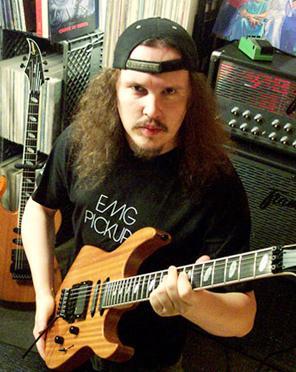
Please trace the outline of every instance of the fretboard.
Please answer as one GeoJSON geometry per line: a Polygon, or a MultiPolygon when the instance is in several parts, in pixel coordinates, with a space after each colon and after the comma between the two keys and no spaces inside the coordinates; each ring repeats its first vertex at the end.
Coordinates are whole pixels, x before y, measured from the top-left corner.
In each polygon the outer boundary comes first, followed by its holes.
{"type": "MultiPolygon", "coordinates": [[[[275,269],[273,259],[273,253],[276,248],[272,247],[260,250],[208,261],[204,263],[200,263],[177,268],[179,273],[183,271],[187,274],[192,286],[194,290],[218,287],[251,280],[272,275],[275,269]]],[[[163,278],[169,272],[166,270],[130,277],[126,279],[108,282],[104,284],[102,290],[100,304],[100,308],[106,308],[148,300],[151,292],[159,285],[163,278]]]]}
{"type": "Polygon", "coordinates": [[[29,98],[29,103],[24,143],[23,153],[23,157],[22,161],[24,168],[22,172],[21,184],[19,193],[18,214],[18,227],[21,227],[22,218],[25,206],[29,198],[33,192],[35,187],[35,168],[37,164],[37,152],[38,130],[39,106],[39,93],[33,94],[31,91],[29,98]]]}

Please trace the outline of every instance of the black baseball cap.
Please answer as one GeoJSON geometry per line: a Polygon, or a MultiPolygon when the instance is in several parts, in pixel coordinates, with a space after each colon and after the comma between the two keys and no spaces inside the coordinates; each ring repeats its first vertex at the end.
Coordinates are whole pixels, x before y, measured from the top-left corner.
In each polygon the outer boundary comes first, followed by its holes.
{"type": "Polygon", "coordinates": [[[157,17],[139,20],[127,27],[120,36],[117,42],[114,53],[113,68],[134,70],[151,73],[158,73],[185,69],[191,71],[198,71],[198,52],[194,41],[187,31],[179,24],[169,19],[157,17]],[[177,49],[182,55],[181,59],[172,60],[160,62],[146,61],[131,59],[130,55],[136,47],[145,41],[156,39],[164,39],[173,47],[177,49]]]}

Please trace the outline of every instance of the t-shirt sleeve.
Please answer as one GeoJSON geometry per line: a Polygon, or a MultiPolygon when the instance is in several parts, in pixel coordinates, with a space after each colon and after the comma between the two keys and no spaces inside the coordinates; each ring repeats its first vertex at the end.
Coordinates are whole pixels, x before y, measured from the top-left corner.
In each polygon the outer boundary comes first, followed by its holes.
{"type": "Polygon", "coordinates": [[[69,201],[69,189],[71,174],[69,164],[69,143],[70,127],[67,127],[57,139],[47,160],[38,185],[32,195],[32,199],[43,206],[53,209],[58,209],[69,201]]]}
{"type": "MultiPolygon", "coordinates": [[[[210,255],[211,259],[220,258],[243,253],[250,251],[250,239],[251,223],[250,212],[247,197],[241,181],[233,168],[233,175],[224,177],[222,181],[218,183],[216,188],[210,191],[212,203],[208,217],[206,230],[204,238],[204,254],[210,255]]],[[[215,289],[218,291],[240,291],[245,292],[253,289],[252,282],[246,281],[242,281],[231,285],[215,289]]],[[[225,270],[225,276],[227,275],[225,270]]]]}

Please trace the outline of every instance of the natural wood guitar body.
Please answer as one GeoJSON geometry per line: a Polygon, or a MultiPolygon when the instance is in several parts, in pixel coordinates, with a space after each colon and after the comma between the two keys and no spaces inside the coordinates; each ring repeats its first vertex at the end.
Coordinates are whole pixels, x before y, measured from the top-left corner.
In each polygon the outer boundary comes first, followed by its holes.
{"type": "MultiPolygon", "coordinates": [[[[19,245],[15,242],[20,238],[20,234],[15,229],[18,225],[18,211],[10,211],[5,209],[0,202],[0,279],[0,300],[8,302],[19,303],[35,303],[35,294],[33,285],[31,280],[17,280],[13,279],[11,271],[12,255],[14,249],[21,249],[19,245]]],[[[57,260],[55,258],[54,288],[57,291],[62,281],[61,274],[57,260]]],[[[61,224],[61,215],[59,211],[56,216],[55,223],[56,231],[58,230],[61,224]]],[[[0,198],[4,193],[3,187],[7,186],[2,179],[2,189],[0,185],[0,198]]],[[[34,235],[34,231],[32,231],[32,235],[34,235]]]]}
{"type": "MultiPolygon", "coordinates": [[[[117,325],[122,313],[133,305],[124,306],[120,308],[106,309],[101,312],[97,304],[93,307],[95,289],[90,296],[86,312],[82,319],[78,319],[71,323],[59,317],[48,331],[46,339],[46,363],[49,368],[64,371],[70,371],[81,364],[93,354],[96,354],[102,358],[122,362],[130,358],[133,354],[133,349],[121,343],[117,335],[117,325]]],[[[86,281],[92,282],[94,288],[99,282],[101,288],[106,281],[129,277],[136,274],[139,267],[144,260],[160,247],[167,244],[170,240],[169,235],[148,227],[138,231],[113,252],[106,252],[98,248],[90,246],[84,246],[66,276],[56,298],[56,311],[60,305],[59,300],[63,289],[71,288],[77,284],[82,284],[86,281]]],[[[81,295],[80,307],[82,307],[83,300],[81,295]]],[[[79,289],[76,293],[79,297],[79,289]]]]}

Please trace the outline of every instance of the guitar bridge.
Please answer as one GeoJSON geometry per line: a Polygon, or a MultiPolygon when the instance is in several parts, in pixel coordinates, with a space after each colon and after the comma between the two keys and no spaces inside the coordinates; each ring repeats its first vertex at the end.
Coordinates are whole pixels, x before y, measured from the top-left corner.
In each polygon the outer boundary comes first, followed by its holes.
{"type": "Polygon", "coordinates": [[[19,249],[13,249],[12,252],[12,259],[10,267],[10,271],[14,280],[23,281],[30,281],[32,280],[31,273],[28,261],[25,255],[23,250],[19,249]]]}
{"type": "Polygon", "coordinates": [[[69,289],[64,289],[62,290],[58,308],[57,315],[61,317],[69,323],[72,323],[76,320],[84,320],[86,317],[88,307],[92,288],[92,281],[85,281],[74,285],[69,289]]]}

